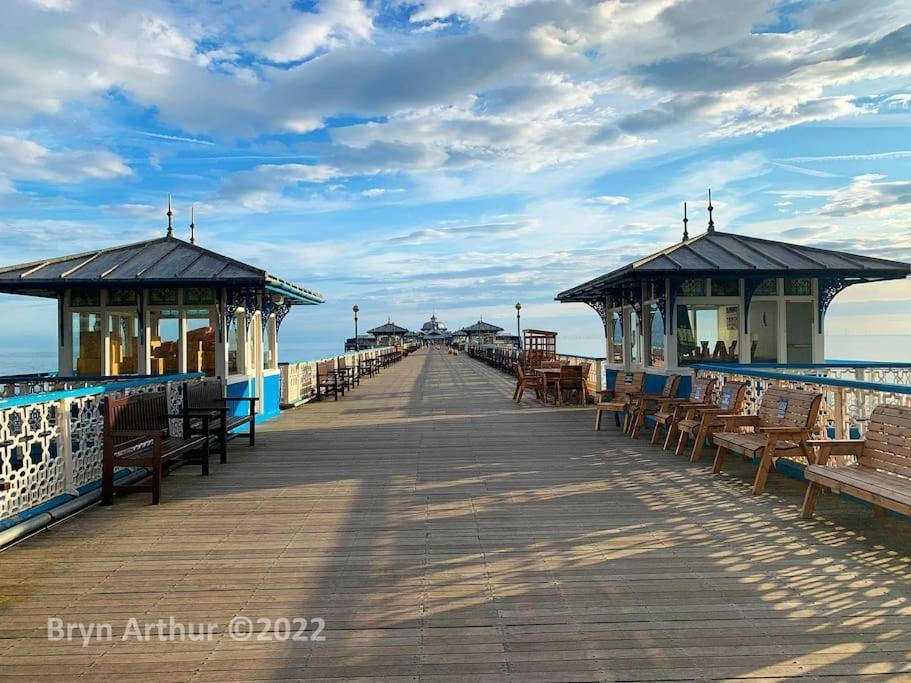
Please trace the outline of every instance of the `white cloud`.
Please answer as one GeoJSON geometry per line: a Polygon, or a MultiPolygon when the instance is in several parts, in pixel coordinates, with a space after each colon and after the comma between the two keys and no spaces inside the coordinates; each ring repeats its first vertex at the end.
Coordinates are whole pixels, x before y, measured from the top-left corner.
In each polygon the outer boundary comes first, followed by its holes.
{"type": "Polygon", "coordinates": [[[67,184],[96,179],[107,179],[131,175],[132,171],[118,155],[104,150],[93,150],[75,149],[53,150],[31,140],[10,136],[0,135],[0,187],[6,186],[7,192],[12,189],[12,181],[43,181],[67,184]]]}
{"type": "Polygon", "coordinates": [[[373,32],[373,15],[366,5],[359,0],[323,0],[317,4],[316,12],[297,12],[289,27],[280,35],[261,46],[260,53],[267,58],[276,62],[291,62],[307,58],[321,50],[351,43],[368,40],[373,32]]]}
{"type": "Polygon", "coordinates": [[[606,195],[589,197],[586,201],[587,203],[600,204],[610,206],[619,206],[628,204],[630,200],[629,197],[624,196],[606,195]]]}

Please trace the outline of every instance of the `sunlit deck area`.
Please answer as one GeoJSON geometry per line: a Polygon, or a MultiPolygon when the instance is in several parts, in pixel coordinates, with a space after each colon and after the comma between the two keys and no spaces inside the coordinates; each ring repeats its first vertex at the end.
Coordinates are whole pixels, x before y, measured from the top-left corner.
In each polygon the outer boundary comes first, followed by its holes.
{"type": "Polygon", "coordinates": [[[831,495],[821,497],[814,520],[800,520],[804,484],[773,474],[762,497],[749,494],[755,467],[735,461],[719,476],[710,475],[711,457],[698,465],[613,430],[592,431],[592,409],[543,406],[531,398],[515,405],[512,379],[468,357],[423,350],[384,371],[341,400],[306,404],[258,427],[256,447],[231,446],[228,464],[214,464],[208,478],[187,466],[166,478],[161,506],[150,506],[148,495],[120,496],[112,507],[94,507],[0,554],[0,679],[211,681],[328,679],[537,681],[840,678],[860,674],[886,679],[911,673],[910,525],[831,495]],[[233,617],[325,619],[325,642],[237,642],[224,631],[233,617]],[[145,623],[172,617],[182,623],[218,623],[217,636],[202,642],[123,641],[118,635],[131,616],[145,623]],[[48,642],[47,618],[113,624],[113,641],[48,642]]]}

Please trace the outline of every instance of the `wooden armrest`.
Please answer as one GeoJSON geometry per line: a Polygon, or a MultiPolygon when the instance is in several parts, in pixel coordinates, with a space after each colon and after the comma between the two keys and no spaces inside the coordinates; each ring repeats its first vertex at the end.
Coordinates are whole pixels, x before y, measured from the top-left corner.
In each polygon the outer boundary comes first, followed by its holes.
{"type": "Polygon", "coordinates": [[[594,393],[599,397],[602,401],[604,398],[613,397],[616,391],[612,389],[603,389],[605,390],[600,390],[594,393]]]}
{"type": "Polygon", "coordinates": [[[759,430],[765,433],[788,434],[808,434],[809,430],[806,428],[779,426],[759,426],[759,430]]]}
{"type": "Polygon", "coordinates": [[[740,427],[758,427],[760,424],[760,417],[757,415],[718,415],[717,418],[722,421],[725,431],[740,427]]]}
{"type": "Polygon", "coordinates": [[[857,440],[832,440],[814,439],[807,441],[808,446],[813,447],[817,449],[817,457],[816,464],[821,465],[825,465],[830,455],[853,455],[860,458],[865,442],[863,439],[857,440]]]}
{"type": "Polygon", "coordinates": [[[220,412],[226,412],[230,409],[226,406],[221,406],[212,405],[208,406],[198,406],[186,408],[183,410],[189,414],[203,414],[217,411],[220,412]]]}

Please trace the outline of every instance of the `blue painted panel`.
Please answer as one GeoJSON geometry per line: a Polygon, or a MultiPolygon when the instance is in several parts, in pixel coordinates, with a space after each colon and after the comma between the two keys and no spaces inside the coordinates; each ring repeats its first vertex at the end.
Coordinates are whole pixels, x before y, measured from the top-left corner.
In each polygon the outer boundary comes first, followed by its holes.
{"type": "Polygon", "coordinates": [[[264,413],[260,419],[267,419],[277,416],[280,411],[280,373],[273,374],[265,375],[263,385],[264,387],[262,401],[263,401],[264,413]]]}
{"type": "MultiPolygon", "coordinates": [[[[252,386],[254,383],[253,379],[248,378],[234,383],[227,384],[227,396],[231,398],[241,398],[253,396],[252,386]]],[[[229,406],[232,410],[232,415],[240,416],[248,413],[250,405],[246,402],[230,402],[229,406]]]]}

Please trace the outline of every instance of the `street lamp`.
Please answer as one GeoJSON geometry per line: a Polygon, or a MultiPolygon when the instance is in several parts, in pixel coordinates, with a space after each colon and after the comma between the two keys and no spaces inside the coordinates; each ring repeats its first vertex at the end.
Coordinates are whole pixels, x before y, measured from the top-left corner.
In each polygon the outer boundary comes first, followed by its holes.
{"type": "Polygon", "coordinates": [[[355,345],[355,350],[359,351],[358,325],[358,317],[359,307],[355,304],[352,309],[354,316],[355,345]]]}
{"type": "Polygon", "coordinates": [[[522,348],[521,327],[521,314],[520,312],[522,307],[520,303],[516,303],[515,307],[517,314],[517,326],[518,348],[520,349],[522,348]]]}

